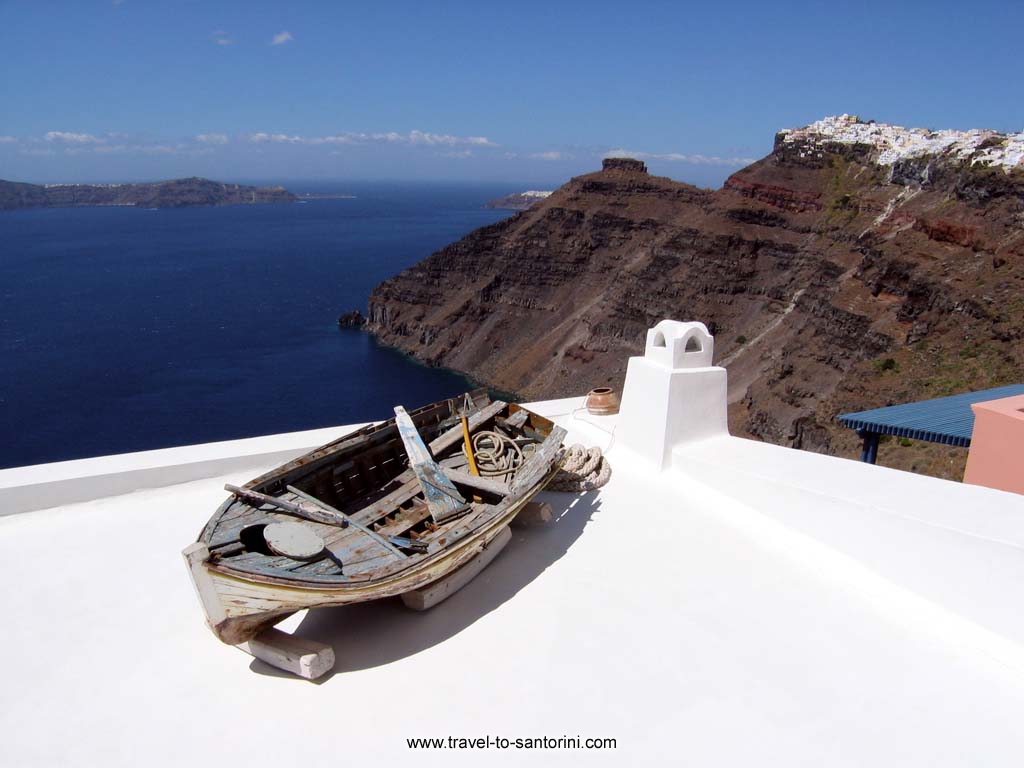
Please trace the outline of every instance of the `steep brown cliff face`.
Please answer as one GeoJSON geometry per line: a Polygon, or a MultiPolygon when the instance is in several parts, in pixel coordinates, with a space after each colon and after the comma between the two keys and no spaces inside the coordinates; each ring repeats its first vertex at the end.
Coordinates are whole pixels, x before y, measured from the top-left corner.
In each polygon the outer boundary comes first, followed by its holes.
{"type": "MultiPolygon", "coordinates": [[[[464,371],[488,383],[533,399],[577,395],[599,384],[621,387],[627,356],[640,353],[646,329],[663,318],[704,320],[716,337],[716,362],[730,369],[730,418],[734,433],[817,451],[856,455],[857,438],[834,421],[837,413],[1021,381],[1024,358],[1024,173],[921,158],[879,166],[867,145],[819,144],[813,152],[779,140],[772,154],[733,175],[719,191],[709,191],[650,175],[639,161],[607,160],[601,172],[575,178],[530,210],[471,234],[380,285],[370,297],[368,328],[381,339],[427,362],[464,371]]],[[[882,463],[959,478],[966,452],[890,441],[879,453],[882,463]]]]}

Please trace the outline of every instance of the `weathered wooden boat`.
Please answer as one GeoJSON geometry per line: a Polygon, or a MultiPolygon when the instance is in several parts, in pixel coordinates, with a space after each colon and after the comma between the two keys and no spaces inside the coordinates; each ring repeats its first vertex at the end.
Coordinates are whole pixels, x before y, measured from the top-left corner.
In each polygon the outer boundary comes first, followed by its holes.
{"type": "Polygon", "coordinates": [[[456,573],[507,532],[507,526],[555,472],[565,431],[541,416],[514,404],[490,400],[483,389],[443,401],[407,413],[399,406],[394,419],[366,427],[315,450],[231,491],[185,555],[208,622],[215,635],[227,644],[245,644],[272,625],[301,609],[348,604],[413,593],[456,573]]]}

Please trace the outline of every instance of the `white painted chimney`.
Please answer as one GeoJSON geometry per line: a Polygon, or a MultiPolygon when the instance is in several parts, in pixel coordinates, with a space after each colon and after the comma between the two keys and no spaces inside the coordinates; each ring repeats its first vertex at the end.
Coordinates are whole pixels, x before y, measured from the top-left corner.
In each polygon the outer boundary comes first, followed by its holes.
{"type": "Polygon", "coordinates": [[[727,374],[724,368],[712,366],[714,340],[703,323],[664,320],[648,331],[644,356],[629,359],[616,432],[616,441],[659,469],[670,466],[672,450],[676,445],[728,433],[727,414],[727,374]]]}

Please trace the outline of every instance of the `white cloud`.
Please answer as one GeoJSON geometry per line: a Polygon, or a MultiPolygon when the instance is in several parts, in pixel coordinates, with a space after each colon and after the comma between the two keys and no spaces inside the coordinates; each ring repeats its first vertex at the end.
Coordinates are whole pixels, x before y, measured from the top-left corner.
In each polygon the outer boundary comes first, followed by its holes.
{"type": "Polygon", "coordinates": [[[270,44],[276,46],[285,44],[294,41],[294,36],[288,31],[281,31],[272,37],[270,44]]]}
{"type": "Polygon", "coordinates": [[[440,157],[459,159],[464,159],[473,156],[473,151],[470,149],[464,149],[462,150],[452,150],[439,153],[440,157]]]}
{"type": "Polygon", "coordinates": [[[353,144],[358,142],[351,136],[343,134],[338,135],[334,135],[308,139],[307,143],[314,144],[329,144],[333,145],[340,144],[353,144]]]}
{"type": "Polygon", "coordinates": [[[264,132],[260,132],[250,135],[249,140],[254,143],[262,143],[269,142],[280,143],[303,144],[310,142],[302,136],[291,136],[284,134],[269,134],[264,132]]]}
{"type": "Polygon", "coordinates": [[[222,145],[227,144],[229,140],[226,134],[218,133],[207,133],[205,134],[200,134],[195,137],[196,141],[207,144],[218,145],[222,145]]]}
{"type": "Polygon", "coordinates": [[[454,146],[462,145],[485,146],[498,146],[485,137],[462,137],[444,134],[438,134],[423,132],[416,130],[412,130],[407,138],[410,143],[415,144],[454,146]]]}
{"type": "Polygon", "coordinates": [[[222,30],[214,31],[210,36],[210,40],[215,44],[221,46],[229,46],[234,44],[234,39],[230,37],[228,33],[222,30]]]}
{"type": "Polygon", "coordinates": [[[454,135],[429,133],[416,130],[412,130],[407,134],[392,132],[367,133],[363,132],[349,132],[326,136],[310,137],[278,133],[274,134],[263,132],[249,134],[249,141],[253,143],[274,143],[316,146],[317,145],[336,145],[343,144],[350,145],[379,143],[447,147],[495,147],[499,146],[485,137],[463,137],[454,135]]]}
{"type": "MultiPolygon", "coordinates": [[[[65,155],[74,156],[86,154],[109,155],[143,155],[148,156],[181,155],[192,156],[207,155],[214,152],[213,148],[206,146],[199,147],[191,143],[126,143],[108,144],[82,144],[65,146],[63,151],[65,155]]],[[[48,154],[54,154],[51,149],[48,154]]]]}
{"type": "Polygon", "coordinates": [[[555,161],[563,159],[563,154],[558,151],[548,151],[542,152],[533,153],[529,155],[530,158],[551,161],[555,161]]]}
{"type": "Polygon", "coordinates": [[[55,153],[53,149],[45,148],[24,148],[19,151],[20,154],[28,156],[36,156],[40,157],[45,156],[53,156],[55,153]]]}
{"type": "Polygon", "coordinates": [[[260,132],[249,135],[249,141],[253,143],[268,143],[314,145],[331,144],[354,144],[370,138],[367,134],[343,134],[319,137],[306,137],[298,135],[291,135],[280,133],[272,134],[264,132],[260,132]]]}
{"type": "Polygon", "coordinates": [[[99,144],[104,143],[104,139],[85,133],[81,133],[58,131],[51,131],[45,134],[46,141],[73,144],[99,144]]]}
{"type": "Polygon", "coordinates": [[[746,166],[756,161],[752,158],[741,158],[737,157],[727,158],[697,154],[664,153],[662,154],[633,151],[619,148],[604,153],[603,158],[632,158],[644,160],[658,160],[700,165],[719,166],[746,166]]]}
{"type": "Polygon", "coordinates": [[[0,135],[0,144],[8,144],[17,143],[18,139],[13,136],[0,135]]]}

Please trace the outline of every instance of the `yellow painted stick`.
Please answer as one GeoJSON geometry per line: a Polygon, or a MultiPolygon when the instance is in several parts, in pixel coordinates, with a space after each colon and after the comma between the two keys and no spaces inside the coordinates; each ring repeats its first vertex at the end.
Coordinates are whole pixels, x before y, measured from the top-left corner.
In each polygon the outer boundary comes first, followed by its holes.
{"type": "Polygon", "coordinates": [[[463,413],[461,420],[466,451],[470,470],[473,475],[479,476],[480,474],[476,464],[468,424],[468,419],[465,413],[463,413]]]}

